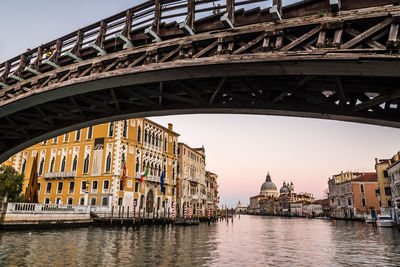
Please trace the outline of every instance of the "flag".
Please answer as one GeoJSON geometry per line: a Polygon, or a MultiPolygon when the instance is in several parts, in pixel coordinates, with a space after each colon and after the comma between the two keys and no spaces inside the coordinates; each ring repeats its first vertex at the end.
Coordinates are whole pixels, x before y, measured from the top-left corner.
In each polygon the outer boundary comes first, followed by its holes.
{"type": "Polygon", "coordinates": [[[164,196],[165,194],[164,182],[165,174],[163,170],[161,173],[160,179],[161,185],[161,191],[163,194],[164,196]]]}
{"type": "Polygon", "coordinates": [[[25,201],[28,203],[38,203],[38,194],[37,190],[38,184],[37,162],[38,162],[37,156],[35,156],[32,166],[30,178],[29,180],[27,189],[25,193],[25,201]]]}
{"type": "Polygon", "coordinates": [[[121,191],[124,190],[126,181],[126,163],[124,163],[122,177],[121,176],[122,182],[122,188],[120,189],[121,191]]]}
{"type": "Polygon", "coordinates": [[[143,181],[143,177],[146,177],[147,176],[149,172],[149,168],[147,166],[147,169],[141,173],[141,178],[140,183],[144,182],[143,181]]]}

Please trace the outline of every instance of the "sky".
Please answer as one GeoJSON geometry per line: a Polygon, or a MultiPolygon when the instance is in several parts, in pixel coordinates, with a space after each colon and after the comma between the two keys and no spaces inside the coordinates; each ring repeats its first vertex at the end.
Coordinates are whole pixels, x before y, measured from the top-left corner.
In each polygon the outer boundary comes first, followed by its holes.
{"type": "MultiPolygon", "coordinates": [[[[327,187],[327,181],[329,177],[342,171],[374,171],[374,158],[390,158],[400,150],[400,129],[345,122],[312,119],[255,115],[200,115],[188,115],[155,117],[151,119],[165,126],[169,123],[173,123],[175,131],[181,135],[180,140],[192,147],[205,147],[207,170],[217,173],[221,200],[220,204],[235,205],[240,200],[242,204],[248,204],[251,196],[257,195],[268,171],[278,189],[282,186],[283,181],[293,181],[296,192],[311,192],[318,198],[323,197],[323,192],[327,187]]],[[[131,7],[143,1],[127,0],[89,0],[81,1],[73,0],[65,1],[43,0],[1,0],[0,7],[2,14],[0,18],[0,62],[10,59],[29,48],[35,47],[131,7]]],[[[283,4],[290,4],[289,0],[283,4]]],[[[267,0],[265,5],[271,4],[267,0]]]]}

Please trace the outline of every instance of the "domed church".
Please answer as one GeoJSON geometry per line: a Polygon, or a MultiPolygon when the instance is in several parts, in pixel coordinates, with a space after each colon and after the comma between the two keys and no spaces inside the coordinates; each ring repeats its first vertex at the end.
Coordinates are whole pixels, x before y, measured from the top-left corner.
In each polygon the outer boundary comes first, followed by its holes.
{"type": "Polygon", "coordinates": [[[267,197],[274,197],[278,196],[278,193],[276,185],[272,182],[271,177],[268,171],[266,178],[266,181],[262,184],[260,192],[260,195],[263,195],[267,197]]]}
{"type": "Polygon", "coordinates": [[[291,184],[283,182],[283,186],[280,189],[280,195],[293,193],[294,191],[294,187],[293,182],[289,183],[291,184]]]}

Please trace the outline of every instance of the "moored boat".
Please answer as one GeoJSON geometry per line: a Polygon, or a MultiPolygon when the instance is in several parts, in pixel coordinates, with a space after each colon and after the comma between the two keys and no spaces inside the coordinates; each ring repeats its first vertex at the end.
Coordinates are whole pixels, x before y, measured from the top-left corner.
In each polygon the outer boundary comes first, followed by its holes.
{"type": "Polygon", "coordinates": [[[395,221],[388,215],[380,215],[379,217],[378,215],[377,226],[382,227],[394,227],[395,225],[395,221]]]}

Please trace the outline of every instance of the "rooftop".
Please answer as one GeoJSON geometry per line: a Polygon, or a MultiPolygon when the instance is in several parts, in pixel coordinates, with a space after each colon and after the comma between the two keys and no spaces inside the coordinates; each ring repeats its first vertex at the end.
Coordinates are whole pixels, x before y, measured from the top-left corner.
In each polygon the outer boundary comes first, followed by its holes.
{"type": "Polygon", "coordinates": [[[375,172],[368,172],[370,173],[365,173],[365,174],[358,177],[348,182],[376,182],[377,180],[377,176],[375,172]]]}

